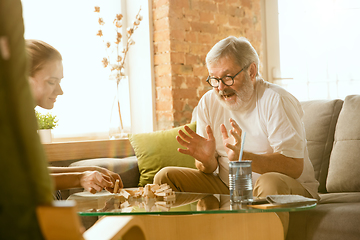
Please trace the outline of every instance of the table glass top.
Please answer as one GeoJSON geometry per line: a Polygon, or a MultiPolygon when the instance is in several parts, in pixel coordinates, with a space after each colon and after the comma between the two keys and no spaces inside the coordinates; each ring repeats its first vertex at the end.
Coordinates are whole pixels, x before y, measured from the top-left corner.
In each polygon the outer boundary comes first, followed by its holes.
{"type": "MultiPolygon", "coordinates": [[[[174,198],[166,200],[160,197],[155,198],[133,197],[126,199],[122,196],[105,191],[94,194],[87,192],[81,192],[71,195],[67,200],[75,200],[79,214],[83,216],[119,215],[142,215],[149,214],[170,215],[193,214],[237,213],[273,212],[288,212],[306,210],[314,208],[316,204],[286,207],[278,207],[267,209],[260,209],[256,208],[252,205],[242,204],[234,204],[230,202],[230,195],[217,194],[195,193],[176,192],[174,198]]],[[[255,200],[254,204],[266,203],[266,200],[256,199],[255,200]]]]}

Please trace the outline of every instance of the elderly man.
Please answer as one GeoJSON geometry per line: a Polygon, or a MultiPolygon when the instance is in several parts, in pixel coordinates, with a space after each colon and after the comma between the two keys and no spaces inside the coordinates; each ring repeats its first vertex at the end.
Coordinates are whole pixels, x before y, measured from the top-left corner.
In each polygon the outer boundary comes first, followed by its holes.
{"type": "MultiPolygon", "coordinates": [[[[180,137],[176,139],[186,149],[178,149],[182,153],[193,156],[196,160],[196,169],[168,167],[159,171],[155,178],[156,183],[168,183],[174,190],[191,192],[228,193],[229,174],[228,167],[229,160],[238,160],[241,146],[241,136],[244,131],[247,135],[244,147],[243,160],[252,160],[254,191],[254,196],[263,197],[273,194],[296,194],[308,197],[318,198],[318,183],[315,178],[313,168],[308,156],[306,144],[305,131],[301,120],[303,113],[300,103],[296,98],[279,86],[264,81],[259,75],[259,58],[255,50],[246,38],[228,37],[215,44],[206,57],[206,62],[209,73],[207,81],[213,88],[202,97],[194,113],[197,124],[196,134],[189,127],[184,129],[191,135],[189,136],[180,131],[180,137]],[[228,134],[227,129],[231,129],[228,134]]],[[[287,234],[288,214],[279,214],[287,234]]]]}

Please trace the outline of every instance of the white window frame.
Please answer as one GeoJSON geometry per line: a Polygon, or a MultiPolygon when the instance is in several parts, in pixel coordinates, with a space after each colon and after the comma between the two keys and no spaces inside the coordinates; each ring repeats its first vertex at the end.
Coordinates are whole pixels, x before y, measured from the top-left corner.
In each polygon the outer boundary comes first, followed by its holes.
{"type": "MultiPolygon", "coordinates": [[[[306,81],[300,82],[297,72],[292,76],[284,75],[285,69],[281,72],[280,57],[279,20],[278,0],[261,0],[261,4],[263,43],[264,54],[263,59],[263,70],[264,80],[284,86],[288,90],[297,90],[299,86],[304,92],[303,96],[299,94],[301,92],[292,92],[300,101],[319,99],[330,99],[339,98],[343,99],[348,95],[359,94],[359,72],[356,73],[349,71],[348,76],[346,76],[347,69],[339,72],[333,71],[334,63],[330,68],[329,66],[330,71],[326,70],[327,76],[322,77],[318,80],[315,80],[312,74],[306,81]],[[319,94],[316,88],[327,89],[319,94]]],[[[330,4],[324,3],[323,7],[328,9],[332,8],[341,11],[343,10],[348,11],[359,9],[358,6],[360,6],[358,2],[345,2],[338,1],[338,3],[342,3],[343,5],[330,4]]],[[[352,24],[355,29],[358,22],[354,21],[347,21],[347,26],[352,24]]],[[[351,51],[358,54],[359,48],[351,51]]],[[[356,42],[359,36],[351,39],[356,42]]],[[[333,34],[337,34],[336,29],[333,34]]],[[[344,37],[339,32],[338,35],[344,37]]],[[[352,58],[352,62],[357,61],[352,58]]],[[[352,65],[353,69],[357,67],[352,65]]]]}
{"type": "MultiPolygon", "coordinates": [[[[152,0],[139,0],[135,1],[131,0],[122,1],[123,7],[126,11],[127,15],[135,16],[141,5],[141,14],[143,17],[143,21],[141,22],[142,34],[136,41],[137,48],[133,48],[131,54],[128,59],[127,66],[137,66],[135,67],[128,68],[129,77],[131,116],[131,132],[135,134],[137,133],[150,132],[154,131],[155,127],[155,96],[154,63],[153,39],[152,16],[152,0]]],[[[132,18],[127,18],[128,25],[132,24],[132,18]]]]}
{"type": "Polygon", "coordinates": [[[261,0],[262,37],[264,53],[263,64],[263,75],[264,79],[270,82],[281,79],[280,60],[279,34],[278,11],[278,0],[261,0]]]}

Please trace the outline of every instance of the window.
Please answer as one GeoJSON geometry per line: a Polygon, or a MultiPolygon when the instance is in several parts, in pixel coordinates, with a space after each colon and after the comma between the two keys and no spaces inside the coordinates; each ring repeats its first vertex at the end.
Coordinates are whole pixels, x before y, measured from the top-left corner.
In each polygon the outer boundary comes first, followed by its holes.
{"type": "MultiPolygon", "coordinates": [[[[40,39],[52,45],[59,50],[63,57],[64,75],[61,85],[65,95],[59,96],[54,108],[50,112],[56,115],[60,124],[53,130],[54,138],[64,138],[85,136],[92,139],[108,137],[111,107],[115,91],[115,82],[109,80],[110,71],[102,66],[101,60],[105,55],[105,47],[100,39],[96,34],[99,29],[98,20],[98,14],[94,12],[94,6],[101,6],[101,15],[105,21],[105,27],[112,27],[112,21],[117,12],[124,15],[123,24],[126,28],[131,25],[140,7],[143,20],[133,36],[136,43],[130,48],[126,64],[126,73],[129,81],[122,96],[128,95],[127,102],[122,108],[124,125],[128,132],[134,133],[152,131],[154,118],[153,102],[152,51],[149,19],[149,2],[144,0],[138,1],[96,1],[78,0],[74,1],[68,0],[60,1],[38,0],[22,0],[25,31],[25,38],[40,39]]],[[[46,112],[47,110],[36,108],[39,112],[46,112]]],[[[111,37],[114,38],[115,29],[111,37]]]]}
{"type": "Polygon", "coordinates": [[[267,59],[268,65],[267,74],[269,80],[284,87],[300,100],[345,98],[345,96],[352,94],[360,94],[360,70],[359,66],[360,46],[360,31],[357,30],[360,23],[360,2],[355,0],[335,0],[331,1],[323,0],[271,0],[265,2],[266,16],[266,31],[268,55],[267,59]]]}

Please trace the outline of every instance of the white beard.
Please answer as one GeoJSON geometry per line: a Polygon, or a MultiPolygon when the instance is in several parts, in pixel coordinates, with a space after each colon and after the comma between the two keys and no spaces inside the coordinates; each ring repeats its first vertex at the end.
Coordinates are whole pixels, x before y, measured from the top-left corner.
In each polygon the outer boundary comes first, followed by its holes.
{"type": "Polygon", "coordinates": [[[246,107],[248,103],[253,95],[255,90],[255,88],[251,81],[249,74],[245,74],[245,78],[243,83],[239,91],[233,90],[218,91],[220,92],[215,91],[216,95],[218,98],[220,104],[225,108],[234,111],[240,111],[245,107],[246,107]],[[223,100],[223,96],[229,93],[231,92],[235,93],[236,97],[236,99],[235,103],[229,103],[223,100]]]}

